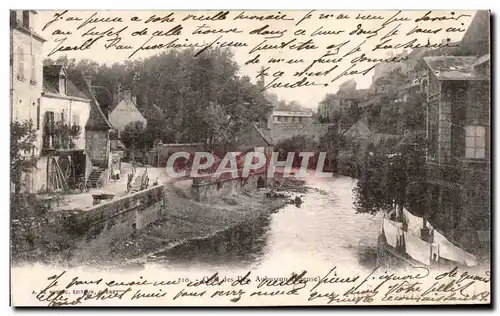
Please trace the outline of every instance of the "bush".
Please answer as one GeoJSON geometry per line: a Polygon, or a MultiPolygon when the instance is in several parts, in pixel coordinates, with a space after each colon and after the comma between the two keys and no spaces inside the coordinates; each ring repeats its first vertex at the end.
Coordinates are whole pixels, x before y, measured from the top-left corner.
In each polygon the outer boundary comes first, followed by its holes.
{"type": "Polygon", "coordinates": [[[47,204],[37,199],[35,195],[29,194],[12,194],[11,199],[11,245],[12,259],[15,261],[22,259],[26,259],[30,261],[52,259],[53,255],[73,248],[75,240],[86,232],[90,225],[87,220],[76,213],[57,212],[51,213],[47,204]]]}
{"type": "Polygon", "coordinates": [[[21,177],[23,173],[31,172],[33,167],[36,167],[36,160],[29,156],[35,147],[34,143],[36,139],[36,132],[33,127],[33,123],[30,121],[21,122],[15,121],[10,124],[10,175],[11,181],[14,186],[15,193],[19,194],[21,190],[21,177]]]}

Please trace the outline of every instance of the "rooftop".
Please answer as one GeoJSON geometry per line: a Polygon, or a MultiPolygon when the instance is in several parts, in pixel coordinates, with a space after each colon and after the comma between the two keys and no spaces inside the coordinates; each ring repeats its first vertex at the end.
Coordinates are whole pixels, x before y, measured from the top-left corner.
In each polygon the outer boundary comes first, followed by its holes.
{"type": "MultiPolygon", "coordinates": [[[[60,94],[58,89],[59,79],[59,75],[61,71],[65,69],[63,65],[49,65],[43,67],[43,91],[54,94],[60,94]]],[[[72,80],[68,77],[66,81],[66,96],[72,97],[76,97],[86,99],[90,99],[83,91],[78,88],[72,80]]]]}
{"type": "Polygon", "coordinates": [[[489,80],[488,76],[475,71],[474,65],[479,58],[472,56],[463,56],[459,57],[455,56],[434,56],[432,57],[424,57],[425,61],[438,80],[489,80]]]}
{"type": "Polygon", "coordinates": [[[312,117],[312,112],[304,111],[274,111],[273,114],[273,116],[281,116],[298,117],[312,117]]]}
{"type": "Polygon", "coordinates": [[[106,117],[102,111],[90,84],[87,81],[82,71],[76,69],[68,71],[68,78],[71,78],[76,87],[82,91],[90,101],[90,114],[85,127],[88,130],[100,130],[104,131],[112,129],[113,127],[106,117]]]}
{"type": "Polygon", "coordinates": [[[359,106],[361,107],[365,107],[374,105],[379,104],[382,100],[382,96],[383,95],[379,94],[374,96],[373,97],[366,101],[361,103],[359,106]]]}
{"type": "Polygon", "coordinates": [[[253,126],[257,131],[266,143],[270,146],[274,145],[274,142],[272,138],[264,129],[260,128],[255,124],[253,124],[253,126]]]}
{"type": "Polygon", "coordinates": [[[486,54],[482,56],[477,59],[473,66],[475,67],[480,65],[482,64],[490,61],[490,55],[488,54],[486,54]]]}

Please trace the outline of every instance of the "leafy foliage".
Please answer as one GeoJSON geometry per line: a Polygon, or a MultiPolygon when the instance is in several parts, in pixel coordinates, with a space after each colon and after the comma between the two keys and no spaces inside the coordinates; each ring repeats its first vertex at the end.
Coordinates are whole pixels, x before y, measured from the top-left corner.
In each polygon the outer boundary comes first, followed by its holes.
{"type": "Polygon", "coordinates": [[[426,188],[425,179],[425,154],[423,139],[417,139],[416,143],[396,148],[389,142],[383,143],[376,146],[373,144],[368,146],[373,150],[364,157],[362,165],[363,170],[360,178],[354,190],[356,211],[359,213],[367,213],[374,214],[380,211],[387,211],[392,209],[393,204],[400,206],[408,206],[418,214],[424,209],[425,203],[425,192],[426,188]]]}
{"type": "Polygon", "coordinates": [[[61,122],[56,122],[55,125],[54,129],[55,143],[55,147],[58,148],[63,147],[61,148],[66,148],[68,145],[71,138],[72,129],[68,124],[61,122]]]}
{"type": "Polygon", "coordinates": [[[117,96],[120,89],[130,88],[137,97],[138,107],[145,113],[155,104],[166,117],[160,117],[154,113],[146,115],[149,120],[146,129],[152,140],[147,140],[150,145],[156,138],[166,142],[203,142],[209,139],[215,143],[223,143],[233,138],[236,133],[253,122],[264,120],[266,111],[262,94],[258,88],[250,82],[250,78],[238,76],[238,66],[235,62],[230,50],[222,49],[208,49],[196,57],[194,49],[173,50],[141,60],[116,63],[110,66],[87,60],[77,61],[60,56],[56,61],[46,60],[45,63],[63,63],[69,68],[81,70],[91,76],[93,85],[104,87],[117,96]]]}
{"type": "Polygon", "coordinates": [[[312,151],[317,150],[318,144],[311,139],[303,135],[297,135],[287,139],[286,139],[276,144],[274,147],[277,151],[286,152],[284,153],[303,151],[312,151]]]}
{"type": "Polygon", "coordinates": [[[17,121],[11,122],[10,131],[11,129],[10,138],[10,170],[11,180],[15,187],[15,192],[19,194],[21,187],[21,177],[23,173],[31,172],[33,167],[36,167],[36,163],[31,156],[32,153],[35,148],[36,132],[33,128],[33,124],[31,120],[22,122],[17,121]]]}
{"type": "Polygon", "coordinates": [[[149,134],[146,133],[146,129],[142,121],[135,121],[126,125],[120,136],[123,143],[127,148],[132,149],[144,149],[148,147],[150,140],[149,134]]]}
{"type": "Polygon", "coordinates": [[[74,124],[72,124],[70,131],[70,135],[72,139],[78,139],[81,135],[82,131],[82,127],[78,125],[74,124]]]}

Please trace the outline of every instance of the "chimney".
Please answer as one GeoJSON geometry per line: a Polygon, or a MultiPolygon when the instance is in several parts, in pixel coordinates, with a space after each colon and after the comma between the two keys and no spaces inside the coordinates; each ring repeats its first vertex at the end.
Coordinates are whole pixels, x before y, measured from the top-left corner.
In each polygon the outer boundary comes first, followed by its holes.
{"type": "Polygon", "coordinates": [[[132,101],[131,91],[130,89],[126,89],[124,90],[123,91],[123,100],[128,100],[132,101]]]}
{"type": "Polygon", "coordinates": [[[363,122],[367,127],[369,127],[368,112],[368,111],[365,107],[365,110],[362,116],[363,122]]]}
{"type": "Polygon", "coordinates": [[[265,86],[265,80],[264,71],[264,67],[261,67],[261,74],[259,79],[257,83],[257,85],[260,90],[264,90],[265,86]]]}
{"type": "Polygon", "coordinates": [[[92,79],[91,75],[88,74],[84,74],[84,79],[90,90],[92,87],[92,79]]]}

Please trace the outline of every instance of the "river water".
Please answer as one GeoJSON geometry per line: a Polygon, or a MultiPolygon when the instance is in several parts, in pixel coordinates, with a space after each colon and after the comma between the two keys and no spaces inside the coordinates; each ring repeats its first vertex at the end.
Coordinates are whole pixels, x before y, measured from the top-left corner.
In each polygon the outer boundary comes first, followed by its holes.
{"type": "Polygon", "coordinates": [[[252,222],[219,233],[212,237],[188,242],[158,254],[154,261],[162,266],[177,268],[195,267],[217,269],[268,269],[272,267],[276,270],[300,269],[306,266],[311,267],[342,265],[350,270],[369,271],[376,265],[376,250],[381,217],[365,214],[356,214],[353,203],[354,199],[352,191],[356,181],[348,177],[336,177],[334,178],[307,178],[308,193],[301,194],[304,203],[299,207],[290,204],[272,214],[265,215],[252,222]]]}

